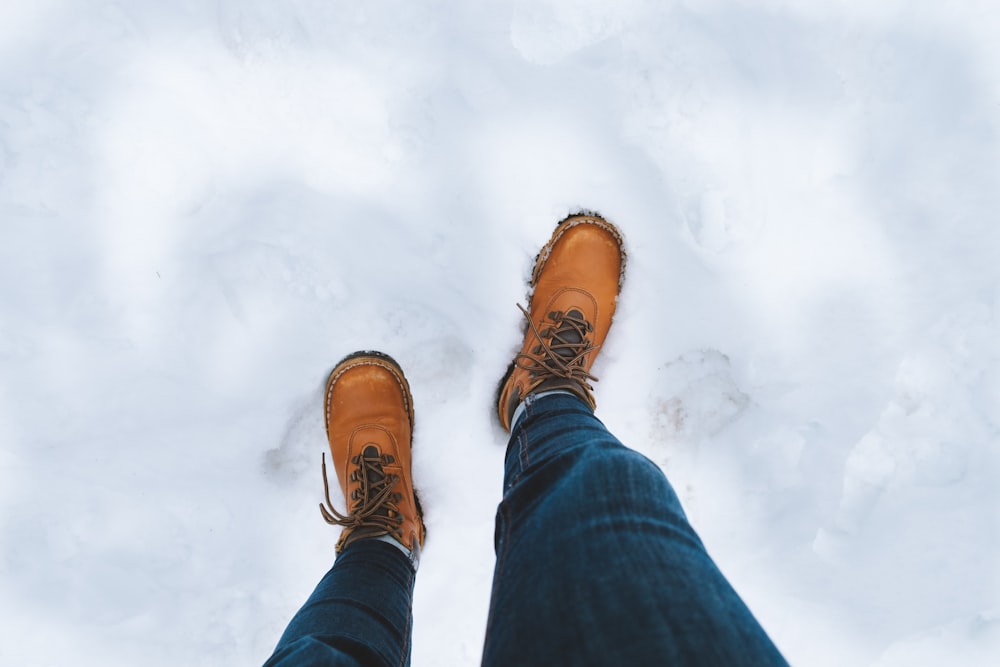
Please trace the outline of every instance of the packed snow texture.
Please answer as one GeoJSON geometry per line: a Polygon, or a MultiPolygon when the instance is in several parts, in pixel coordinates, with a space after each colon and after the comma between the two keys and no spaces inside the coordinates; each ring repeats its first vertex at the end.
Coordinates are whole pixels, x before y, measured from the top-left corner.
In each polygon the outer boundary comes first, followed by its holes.
{"type": "Polygon", "coordinates": [[[415,470],[429,532],[415,591],[414,665],[476,665],[480,656],[493,567],[492,536],[506,438],[493,417],[493,389],[520,342],[520,312],[532,258],[559,218],[580,207],[598,209],[624,230],[631,259],[616,323],[596,365],[598,414],[623,441],[662,465],[713,556],[792,663],[819,666],[995,665],[1000,651],[1000,79],[1000,8],[987,2],[527,0],[501,2],[292,0],[134,1],[8,0],[0,4],[0,663],[6,665],[244,665],[264,662],[286,624],[332,562],[336,532],[320,520],[321,386],[336,360],[360,348],[384,350],[402,362],[416,403],[415,470]]]}

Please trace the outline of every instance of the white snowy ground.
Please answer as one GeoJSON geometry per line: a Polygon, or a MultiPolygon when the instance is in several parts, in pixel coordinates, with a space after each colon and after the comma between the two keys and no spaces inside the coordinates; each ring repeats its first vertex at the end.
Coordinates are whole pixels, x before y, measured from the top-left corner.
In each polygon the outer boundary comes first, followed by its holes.
{"type": "Polygon", "coordinates": [[[631,259],[617,323],[597,365],[599,414],[619,437],[663,465],[714,557],[790,659],[800,665],[996,665],[1000,649],[1000,7],[988,2],[525,0],[502,2],[285,0],[155,1],[4,0],[0,16],[0,665],[253,665],[264,661],[289,619],[331,563],[336,533],[320,521],[321,384],[335,361],[358,348],[380,348],[400,360],[414,389],[417,415],[415,472],[430,532],[415,593],[414,665],[478,664],[492,573],[492,530],[505,439],[491,417],[493,387],[519,343],[519,311],[531,259],[558,219],[577,207],[597,208],[625,230],[631,259]]]}

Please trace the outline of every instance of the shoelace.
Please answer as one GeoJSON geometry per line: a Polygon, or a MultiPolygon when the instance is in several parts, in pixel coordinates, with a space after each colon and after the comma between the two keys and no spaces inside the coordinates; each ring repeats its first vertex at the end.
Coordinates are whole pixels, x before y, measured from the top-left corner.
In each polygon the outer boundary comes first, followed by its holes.
{"type": "Polygon", "coordinates": [[[352,491],[348,504],[348,514],[342,514],[335,509],[331,501],[324,453],[322,459],[322,470],[324,485],[325,504],[320,504],[321,515],[328,524],[346,527],[337,546],[337,553],[359,537],[376,537],[384,535],[391,535],[402,541],[401,527],[403,518],[396,503],[402,500],[402,495],[392,491],[401,478],[394,474],[385,475],[383,466],[396,462],[393,456],[379,453],[377,448],[371,444],[366,446],[362,453],[353,457],[350,462],[356,468],[350,473],[349,482],[359,482],[359,487],[352,491]]]}
{"type": "Polygon", "coordinates": [[[548,313],[549,325],[544,318],[541,323],[544,328],[539,331],[527,310],[522,305],[516,304],[526,318],[539,343],[530,353],[519,354],[515,359],[515,364],[520,368],[527,371],[540,382],[547,376],[553,376],[578,382],[592,392],[594,388],[587,382],[599,380],[584,368],[587,355],[600,347],[592,344],[587,336],[593,332],[593,325],[585,319],[580,311],[574,309],[567,312],[555,311],[548,313]]]}

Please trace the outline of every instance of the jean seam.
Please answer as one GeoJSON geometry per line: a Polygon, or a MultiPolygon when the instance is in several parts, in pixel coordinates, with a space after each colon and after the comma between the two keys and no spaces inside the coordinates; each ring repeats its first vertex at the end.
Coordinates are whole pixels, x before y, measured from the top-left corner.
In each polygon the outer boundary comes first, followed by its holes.
{"type": "MultiPolygon", "coordinates": [[[[501,580],[504,573],[509,545],[509,533],[511,523],[507,516],[507,511],[503,500],[498,508],[498,512],[501,516],[503,528],[498,551],[495,569],[494,582],[501,580]]],[[[489,616],[492,617],[492,609],[495,599],[495,595],[491,592],[490,612],[489,616]]]]}
{"type": "Polygon", "coordinates": [[[528,439],[526,431],[523,428],[518,435],[519,459],[520,469],[518,475],[518,481],[523,475],[525,470],[527,470],[530,466],[530,458],[528,446],[528,439]]]}
{"type": "Polygon", "coordinates": [[[399,664],[398,662],[399,667],[405,667],[409,664],[410,650],[410,644],[412,640],[412,628],[413,620],[412,609],[407,622],[407,628],[400,655],[399,664]]]}

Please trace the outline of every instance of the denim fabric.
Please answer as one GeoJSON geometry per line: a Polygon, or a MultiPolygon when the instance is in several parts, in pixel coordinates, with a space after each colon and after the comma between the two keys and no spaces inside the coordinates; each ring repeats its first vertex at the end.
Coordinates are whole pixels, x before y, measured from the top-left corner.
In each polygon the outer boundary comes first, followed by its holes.
{"type": "MultiPolygon", "coordinates": [[[[512,432],[505,461],[504,496],[497,513],[495,543],[497,556],[483,658],[486,666],[625,665],[785,665],[785,660],[704,550],[662,471],[645,457],[621,445],[577,396],[554,394],[537,398],[529,396],[522,415],[512,432]]],[[[381,541],[361,540],[347,547],[285,632],[268,665],[400,665],[408,663],[414,571],[401,551],[381,541]]]]}
{"type": "Polygon", "coordinates": [[[412,600],[415,572],[408,559],[401,550],[380,540],[369,539],[356,541],[345,548],[302,608],[292,619],[265,667],[334,666],[338,667],[401,666],[409,664],[412,621],[412,600]]]}
{"type": "Polygon", "coordinates": [[[495,543],[497,556],[483,660],[486,666],[581,665],[786,665],[785,660],[710,558],[687,520],[674,492],[659,467],[615,439],[582,400],[572,396],[554,395],[528,401],[522,418],[512,431],[505,462],[504,497],[497,511],[495,543]]]}

